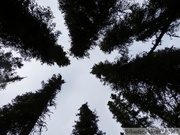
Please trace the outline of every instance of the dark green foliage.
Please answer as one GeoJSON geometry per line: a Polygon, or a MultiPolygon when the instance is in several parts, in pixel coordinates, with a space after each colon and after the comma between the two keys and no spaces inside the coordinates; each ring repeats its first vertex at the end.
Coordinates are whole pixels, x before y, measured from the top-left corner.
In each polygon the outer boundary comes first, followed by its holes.
{"type": "Polygon", "coordinates": [[[14,134],[23,135],[27,135],[34,132],[39,131],[37,132],[41,133],[43,127],[46,127],[45,118],[46,114],[51,111],[49,111],[49,107],[54,106],[55,106],[55,102],[56,94],[60,92],[61,86],[64,82],[59,74],[58,76],[54,75],[51,79],[49,79],[47,83],[42,82],[42,89],[41,89],[34,93],[30,92],[17,97],[13,100],[11,104],[8,104],[0,108],[0,134],[2,135],[11,134],[16,135],[14,134]]]}
{"type": "MultiPolygon", "coordinates": [[[[59,66],[65,66],[69,64],[69,60],[66,56],[66,54],[61,46],[57,44],[57,39],[60,33],[59,31],[54,31],[55,23],[52,22],[53,16],[50,8],[46,8],[38,6],[34,0],[0,0],[0,89],[5,88],[8,83],[20,80],[24,78],[17,76],[15,70],[19,68],[23,67],[22,60],[28,60],[34,58],[41,61],[41,63],[45,63],[49,65],[54,65],[55,63],[59,66]],[[22,58],[14,57],[11,52],[7,52],[7,48],[13,50],[22,55],[22,58]],[[2,51],[5,50],[6,52],[2,51]]],[[[60,75],[55,75],[45,84],[43,81],[42,85],[42,89],[34,93],[30,92],[16,97],[11,103],[4,106],[0,109],[0,134],[3,135],[11,134],[14,135],[27,135],[37,131],[41,133],[42,128],[47,126],[45,122],[44,122],[46,114],[49,112],[49,107],[54,106],[56,94],[59,92],[64,81],[62,80],[60,75]]]]}
{"type": "Polygon", "coordinates": [[[78,0],[74,1],[70,0],[59,0],[60,10],[64,13],[64,17],[69,30],[72,41],[70,50],[72,54],[78,57],[88,56],[88,50],[92,48],[92,46],[97,44],[95,42],[98,38],[102,40],[99,45],[102,51],[109,53],[115,49],[122,51],[125,49],[135,41],[141,41],[145,42],[152,38],[156,36],[155,40],[153,42],[153,47],[149,53],[152,53],[161,42],[162,38],[166,34],[170,36],[175,36],[179,26],[180,12],[180,4],[179,0],[174,0],[173,2],[169,0],[165,1],[161,1],[147,0],[141,5],[137,3],[130,1],[119,0],[115,0],[108,2],[100,0],[96,1],[78,0]]]}
{"type": "Polygon", "coordinates": [[[54,27],[55,25],[56,24],[52,23],[52,17],[53,19],[52,13],[49,8],[44,8],[37,5],[34,1],[35,0],[0,0],[0,43],[4,45],[4,47],[9,47],[14,49],[20,53],[24,58],[35,58],[39,60],[43,63],[47,63],[47,64],[51,65],[55,63],[59,65],[60,66],[64,66],[69,64],[69,59],[65,56],[66,54],[63,50],[61,46],[57,44],[57,40],[59,33],[58,31],[54,31],[54,27]]]}
{"type": "MultiPolygon", "coordinates": [[[[131,119],[127,119],[126,114],[131,115],[126,112],[122,112],[126,110],[121,110],[125,105],[123,100],[127,100],[127,102],[130,106],[134,106],[141,111],[141,113],[145,112],[149,114],[152,118],[152,122],[154,121],[153,119],[161,120],[164,127],[178,127],[180,126],[178,122],[180,120],[179,116],[180,112],[178,109],[180,104],[180,71],[180,59],[179,61],[180,53],[180,49],[170,48],[171,49],[166,49],[155,52],[150,55],[144,54],[133,59],[128,58],[128,56],[121,57],[120,59],[113,63],[107,61],[104,63],[100,63],[94,66],[92,72],[94,74],[102,81],[106,84],[111,85],[113,89],[117,92],[119,96],[112,95],[113,102],[109,102],[109,106],[117,121],[122,122],[122,125],[129,126],[123,123],[123,117],[128,121],[131,121],[131,119]],[[124,116],[119,118],[118,114],[124,116]],[[121,102],[120,97],[124,97],[121,102]]],[[[135,123],[130,123],[133,125],[135,123]]]]}
{"type": "Polygon", "coordinates": [[[179,59],[180,55],[180,49],[174,49],[172,48],[168,49],[160,50],[154,53],[148,57],[146,53],[141,56],[137,55],[137,57],[133,59],[128,58],[128,56],[121,57],[120,59],[113,63],[111,63],[107,61],[104,63],[101,62],[93,67],[92,73],[94,74],[103,81],[110,84],[112,83],[113,89],[119,89],[123,88],[127,86],[131,83],[131,84],[136,85],[140,82],[147,83],[147,84],[157,86],[162,89],[172,89],[177,92],[180,92],[179,90],[180,74],[180,67],[179,69],[180,61],[179,59]],[[113,82],[118,81],[115,83],[113,82]],[[119,84],[117,85],[114,84],[119,84]]]}
{"type": "Polygon", "coordinates": [[[168,91],[164,92],[166,93],[161,92],[160,94],[155,91],[157,89],[150,89],[150,87],[148,92],[136,91],[129,92],[123,93],[119,92],[119,94],[112,94],[111,99],[112,97],[112,101],[109,101],[108,103],[110,111],[113,113],[114,117],[117,121],[118,122],[120,122],[122,127],[127,128],[133,127],[139,128],[156,127],[157,123],[166,128],[177,128],[180,126],[179,123],[180,117],[179,119],[180,114],[179,107],[180,107],[179,98],[179,94],[176,96],[168,91]]]}
{"type": "Polygon", "coordinates": [[[72,135],[105,135],[105,133],[104,133],[98,129],[97,123],[98,121],[98,116],[96,116],[96,113],[91,111],[89,108],[87,103],[86,103],[82,105],[79,110],[80,112],[76,115],[79,116],[79,120],[77,121],[76,122],[76,126],[75,124],[74,128],[72,132],[72,135]]]}
{"type": "Polygon", "coordinates": [[[155,120],[149,117],[151,116],[148,116],[148,113],[144,112],[141,110],[134,104],[129,103],[127,100],[120,95],[112,94],[111,97],[112,99],[113,100],[108,102],[109,110],[113,113],[114,117],[117,121],[121,123],[121,127],[130,128],[139,128],[139,127],[143,128],[151,126],[151,125],[154,121],[155,120]]]}
{"type": "Polygon", "coordinates": [[[123,16],[115,22],[112,26],[108,28],[100,45],[101,50],[109,53],[117,48],[122,55],[123,56],[113,63],[107,62],[101,62],[93,67],[92,73],[104,83],[109,85],[117,92],[111,96],[112,100],[108,103],[110,111],[112,112],[117,121],[121,123],[123,127],[153,127],[158,120],[162,125],[164,127],[180,127],[179,123],[180,119],[180,112],[178,109],[180,105],[180,66],[180,50],[173,48],[161,50],[154,52],[157,46],[161,45],[161,41],[165,33],[171,37],[177,37],[176,33],[179,27],[180,11],[179,0],[169,1],[171,0],[163,1],[147,0],[141,5],[137,3],[132,3],[128,4],[128,10],[121,14],[123,16]],[[133,42],[138,41],[146,42],[154,37],[153,46],[149,52],[138,55],[132,59],[128,57],[128,48],[133,42]]]}
{"type": "Polygon", "coordinates": [[[5,52],[0,50],[0,89],[6,89],[4,88],[8,85],[7,84],[12,82],[19,81],[24,78],[17,75],[16,74],[15,70],[18,68],[21,68],[23,66],[22,61],[22,59],[17,57],[13,57],[11,52],[6,52],[5,54],[5,52]]]}
{"type": "Polygon", "coordinates": [[[88,56],[88,52],[87,51],[92,48],[93,45],[95,45],[95,42],[98,38],[98,33],[102,28],[111,23],[109,21],[111,17],[112,19],[112,15],[115,11],[116,2],[117,0],[106,1],[102,0],[57,0],[59,1],[60,9],[64,15],[65,20],[68,27],[71,39],[71,48],[70,50],[72,54],[76,56],[81,58],[84,56],[88,56]]]}
{"type": "MultiPolygon", "coordinates": [[[[103,8],[106,9],[113,9],[111,13],[105,14],[106,19],[106,23],[102,24],[95,20],[91,22],[92,13],[102,7],[97,4],[91,6],[95,3],[101,3],[101,1],[93,2],[85,1],[81,0],[77,1],[59,0],[60,8],[65,15],[65,20],[70,32],[72,43],[71,51],[75,56],[82,57],[87,54],[93,43],[99,37],[101,41],[99,45],[102,51],[110,53],[112,51],[116,49],[123,55],[120,59],[113,63],[107,61],[94,66],[92,72],[94,74],[103,82],[112,86],[112,88],[116,90],[117,94],[112,94],[112,100],[108,103],[111,111],[116,119],[125,127],[150,127],[154,126],[155,121],[160,120],[164,127],[179,127],[178,121],[180,112],[178,110],[179,105],[180,79],[180,63],[179,59],[180,53],[179,49],[166,49],[154,52],[157,46],[161,45],[162,38],[166,35],[173,37],[177,37],[176,33],[179,29],[180,9],[180,4],[179,0],[170,1],[170,0],[162,1],[164,0],[159,1],[151,0],[144,1],[142,5],[131,1],[124,2],[123,0],[119,0],[112,2],[113,7],[103,8]],[[138,56],[134,59],[130,59],[127,54],[128,50],[128,47],[136,41],[141,41],[146,42],[154,38],[152,44],[153,46],[149,52],[138,56]],[[101,25],[98,29],[97,25],[101,25]],[[116,5],[122,5],[119,7],[116,5]],[[100,36],[97,34],[103,34],[100,36]]],[[[95,17],[101,22],[105,22],[98,18],[104,13],[99,11],[100,15],[95,17]]]]}
{"type": "Polygon", "coordinates": [[[176,36],[175,32],[176,32],[179,25],[180,13],[180,4],[179,0],[174,0],[173,2],[169,0],[165,1],[158,1],[148,0],[141,5],[137,3],[129,4],[129,12],[124,13],[122,16],[113,26],[106,30],[106,33],[100,45],[102,51],[106,52],[110,52],[109,53],[115,49],[117,49],[121,51],[125,48],[132,44],[135,41],[148,41],[149,38],[150,40],[153,36],[157,36],[156,37],[153,43],[153,47],[150,53],[152,53],[161,42],[162,37],[166,34],[167,34],[171,36],[176,36]]]}

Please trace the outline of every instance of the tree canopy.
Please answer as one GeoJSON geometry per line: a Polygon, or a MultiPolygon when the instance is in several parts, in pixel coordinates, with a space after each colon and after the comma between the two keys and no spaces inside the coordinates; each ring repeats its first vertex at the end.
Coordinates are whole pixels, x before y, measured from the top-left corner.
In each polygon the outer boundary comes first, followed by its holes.
{"type": "Polygon", "coordinates": [[[96,116],[96,112],[94,111],[93,113],[89,108],[89,107],[87,103],[83,104],[79,109],[79,113],[76,115],[79,116],[79,120],[74,122],[76,122],[76,125],[74,125],[74,128],[72,132],[72,135],[105,135],[105,133],[104,133],[98,129],[98,125],[97,124],[98,120],[98,116],[96,116]]]}
{"type": "MultiPolygon", "coordinates": [[[[88,51],[95,46],[99,46],[104,53],[110,53],[115,50],[121,55],[112,62],[107,61],[98,63],[93,66],[91,73],[97,77],[105,85],[109,85],[112,89],[111,99],[108,103],[109,109],[113,115],[117,122],[119,122],[123,128],[131,128],[129,127],[142,128],[155,127],[159,126],[165,128],[179,128],[180,114],[180,48],[173,47],[156,50],[161,45],[164,37],[179,38],[178,34],[180,22],[180,0],[146,0],[142,3],[138,3],[134,1],[120,0],[102,1],[104,0],[58,0],[59,8],[64,15],[65,23],[68,27],[71,40],[71,44],[70,53],[79,59],[89,55],[88,51]],[[146,52],[142,52],[133,56],[129,52],[129,47],[136,42],[144,44],[151,42],[151,49],[146,52]]],[[[23,77],[18,76],[15,71],[23,66],[22,61],[33,58],[49,65],[67,66],[70,62],[64,51],[62,46],[57,43],[60,32],[55,30],[55,23],[52,22],[53,16],[52,11],[48,8],[41,7],[33,0],[0,0],[0,89],[5,88],[8,83],[21,80],[23,77]],[[9,48],[21,54],[21,57],[14,57],[12,52],[2,51],[9,48]]],[[[44,121],[46,115],[49,111],[49,107],[55,105],[55,100],[56,94],[60,91],[63,81],[61,75],[55,75],[46,83],[42,82],[42,88],[34,93],[31,92],[17,97],[10,103],[0,108],[0,134],[15,134],[26,135],[37,130],[41,133],[42,128],[47,125],[44,121]]],[[[78,119],[75,123],[72,135],[105,135],[97,126],[98,118],[95,111],[91,111],[86,103],[79,108],[78,119]]]]}
{"type": "Polygon", "coordinates": [[[70,36],[72,41],[70,50],[74,55],[78,57],[82,57],[88,54],[88,50],[97,43],[94,42],[99,38],[98,44],[102,51],[109,53],[115,49],[122,51],[136,41],[147,41],[155,36],[152,49],[150,52],[151,54],[161,42],[161,40],[165,34],[172,36],[177,36],[176,32],[179,26],[180,13],[180,9],[178,5],[180,4],[178,0],[174,0],[173,2],[169,0],[165,1],[161,1],[147,0],[141,4],[130,1],[118,0],[114,0],[110,2],[106,2],[101,0],[95,1],[90,1],[78,0],[74,1],[68,0],[59,0],[60,9],[64,15],[65,20],[69,30],[70,36]]]}

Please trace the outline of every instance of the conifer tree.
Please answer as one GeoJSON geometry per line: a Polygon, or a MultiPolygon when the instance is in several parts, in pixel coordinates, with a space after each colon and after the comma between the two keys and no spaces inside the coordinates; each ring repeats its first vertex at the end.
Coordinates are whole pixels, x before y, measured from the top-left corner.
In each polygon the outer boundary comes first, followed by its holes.
{"type": "Polygon", "coordinates": [[[57,39],[60,32],[54,30],[56,24],[52,22],[53,15],[49,8],[40,7],[34,0],[1,0],[0,3],[0,43],[4,48],[9,47],[15,50],[23,56],[23,58],[28,59],[34,58],[41,61],[42,63],[46,63],[50,65],[55,64],[55,63],[60,66],[65,66],[69,64],[69,59],[65,56],[66,54],[63,50],[61,46],[57,44],[57,39]]]}
{"type": "Polygon", "coordinates": [[[103,82],[111,86],[113,90],[115,90],[117,94],[112,94],[112,100],[108,103],[110,110],[113,114],[117,121],[121,123],[123,127],[124,126],[133,126],[137,127],[137,122],[145,123],[143,121],[151,124],[138,124],[139,127],[153,127],[156,120],[157,121],[161,121],[162,126],[165,127],[176,128],[180,126],[178,121],[180,120],[179,116],[180,112],[178,109],[180,105],[179,100],[180,102],[179,94],[180,96],[180,66],[179,68],[180,63],[179,59],[180,55],[180,49],[171,48],[171,49],[160,50],[151,54],[152,55],[145,54],[141,56],[138,55],[135,59],[131,59],[127,56],[122,57],[114,63],[111,63],[107,61],[103,63],[102,62],[94,66],[92,72],[94,74],[103,82]],[[135,115],[133,119],[132,117],[128,116],[135,111],[135,115]],[[141,118],[142,114],[143,114],[149,118],[141,118]],[[124,124],[126,122],[130,125],[124,124]]]}
{"type": "Polygon", "coordinates": [[[112,17],[115,11],[116,1],[118,0],[112,0],[107,2],[103,0],[85,0],[87,1],[81,0],[58,0],[60,9],[64,15],[65,22],[68,27],[71,39],[71,46],[70,51],[73,55],[77,57],[82,58],[85,56],[88,56],[88,50],[92,48],[92,46],[96,45],[95,41],[98,39],[99,32],[105,27],[111,23],[110,21],[114,17],[112,17]]]}
{"type": "Polygon", "coordinates": [[[150,117],[149,114],[144,111],[139,109],[136,105],[137,104],[132,104],[127,101],[122,95],[118,94],[113,94],[112,93],[111,98],[113,100],[108,102],[109,109],[112,113],[117,122],[119,122],[123,128],[139,128],[139,127],[143,128],[150,127],[153,123],[155,120],[150,117]]]}
{"type": "Polygon", "coordinates": [[[89,108],[87,103],[83,104],[79,109],[79,113],[76,115],[79,116],[79,120],[77,122],[76,120],[76,125],[74,125],[74,128],[72,132],[72,135],[105,135],[105,133],[104,133],[98,129],[98,124],[97,126],[98,118],[99,117],[97,117],[95,112],[92,112],[89,108]]]}
{"type": "Polygon", "coordinates": [[[102,51],[110,53],[111,52],[115,49],[121,51],[125,49],[131,45],[136,41],[141,41],[146,42],[153,38],[155,35],[155,38],[152,43],[153,47],[152,47],[150,52],[148,53],[150,54],[160,45],[164,35],[168,35],[171,37],[179,37],[176,33],[178,29],[179,25],[180,13],[180,9],[178,5],[180,4],[179,0],[174,0],[173,2],[170,0],[165,1],[161,1],[147,0],[141,4],[137,3],[133,3],[129,4],[128,11],[121,15],[122,16],[119,20],[106,30],[104,37],[104,38],[100,44],[100,47],[102,51]]]}
{"type": "Polygon", "coordinates": [[[14,135],[18,134],[19,135],[28,135],[31,133],[37,132],[41,133],[42,132],[42,128],[46,127],[45,116],[50,112],[49,107],[54,106],[55,106],[55,102],[56,94],[60,92],[61,86],[64,82],[62,79],[61,75],[53,75],[51,79],[49,79],[47,83],[42,82],[42,89],[39,90],[34,93],[32,92],[27,93],[20,96],[17,96],[13,101],[12,99],[12,103],[5,105],[1,108],[0,109],[0,134],[3,135],[11,134],[14,135]]]}

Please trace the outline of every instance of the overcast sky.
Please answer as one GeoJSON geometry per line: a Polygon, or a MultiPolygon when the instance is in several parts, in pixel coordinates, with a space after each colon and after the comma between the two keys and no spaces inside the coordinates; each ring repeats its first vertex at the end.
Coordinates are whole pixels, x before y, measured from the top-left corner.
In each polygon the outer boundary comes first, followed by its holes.
{"type": "MultiPolygon", "coordinates": [[[[22,69],[18,70],[18,74],[21,76],[26,76],[26,78],[21,81],[8,86],[6,90],[0,92],[0,105],[3,105],[9,102],[19,94],[31,91],[35,91],[41,88],[41,82],[42,80],[46,81],[47,79],[51,78],[52,74],[61,74],[66,83],[62,85],[62,90],[57,96],[56,102],[57,104],[56,108],[52,108],[51,110],[53,113],[47,119],[47,126],[48,130],[41,135],[70,135],[73,129],[74,121],[78,119],[76,116],[81,105],[87,102],[91,110],[97,109],[96,111],[100,121],[98,123],[99,129],[106,133],[106,135],[119,135],[120,131],[121,131],[120,124],[115,122],[117,121],[111,117],[113,116],[108,109],[107,103],[110,99],[111,90],[109,86],[103,86],[101,82],[90,73],[91,69],[94,64],[107,59],[111,61],[119,54],[115,52],[110,55],[106,55],[101,52],[98,47],[90,52],[90,59],[87,58],[78,60],[74,58],[70,57],[71,61],[71,65],[64,67],[60,68],[57,66],[52,66],[42,65],[37,61],[33,60],[30,62],[26,62],[22,69]]],[[[50,6],[53,11],[55,18],[54,20],[57,24],[57,29],[61,31],[62,33],[59,38],[58,43],[62,45],[67,52],[70,47],[70,45],[67,28],[64,25],[64,21],[62,16],[58,8],[57,0],[38,0],[39,4],[46,6],[50,6]]],[[[140,53],[140,52],[149,50],[151,46],[149,44],[139,43],[135,43],[130,49],[132,54],[140,53]]],[[[178,43],[180,39],[174,39],[173,42],[167,37],[164,37],[163,43],[166,47],[170,47],[173,45],[180,47],[178,43]]]]}

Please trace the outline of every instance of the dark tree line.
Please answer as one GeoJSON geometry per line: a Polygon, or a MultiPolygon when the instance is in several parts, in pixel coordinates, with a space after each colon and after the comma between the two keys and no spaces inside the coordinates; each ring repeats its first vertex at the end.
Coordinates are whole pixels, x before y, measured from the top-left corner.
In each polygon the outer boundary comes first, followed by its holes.
{"type": "MultiPolygon", "coordinates": [[[[141,128],[156,127],[157,120],[161,125],[161,127],[176,128],[180,127],[179,123],[180,119],[180,49],[174,47],[157,50],[156,48],[161,45],[164,36],[168,36],[171,38],[178,38],[180,15],[180,0],[165,0],[145,0],[142,4],[131,1],[121,0],[113,0],[109,1],[97,0],[58,0],[59,8],[64,15],[65,22],[69,30],[71,41],[70,53],[79,59],[88,56],[88,51],[95,46],[99,46],[102,51],[106,53],[110,53],[117,49],[121,55],[112,62],[107,61],[98,63],[93,66],[91,73],[101,80],[103,84],[111,86],[112,90],[111,100],[108,103],[109,108],[117,122],[119,122],[123,128],[132,127],[141,128]],[[152,44],[150,51],[137,54],[133,57],[130,57],[128,48],[136,41],[140,41],[144,44],[150,41],[152,44]]],[[[34,0],[0,0],[0,89],[4,89],[9,83],[24,79],[16,74],[16,69],[22,67],[23,60],[28,60],[34,58],[49,65],[67,66],[70,62],[64,51],[62,46],[56,42],[60,32],[55,30],[55,23],[52,23],[53,15],[50,9],[39,6],[34,0]],[[11,52],[6,52],[6,47],[14,50],[22,56],[20,57],[14,57],[11,52]]],[[[55,105],[55,98],[61,87],[64,82],[59,75],[55,75],[46,83],[42,83],[42,89],[34,93],[31,92],[17,97],[10,103],[0,108],[0,132],[2,135],[11,134],[16,134],[25,135],[36,132],[36,128],[41,133],[42,128],[46,126],[45,117],[49,111],[48,107],[55,105]]],[[[97,125],[98,119],[95,112],[91,111],[86,103],[82,105],[77,115],[80,121],[76,121],[72,133],[74,135],[101,135],[106,134],[99,130],[97,125]]]]}

